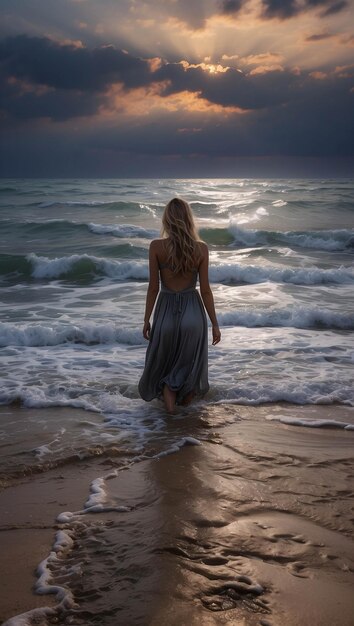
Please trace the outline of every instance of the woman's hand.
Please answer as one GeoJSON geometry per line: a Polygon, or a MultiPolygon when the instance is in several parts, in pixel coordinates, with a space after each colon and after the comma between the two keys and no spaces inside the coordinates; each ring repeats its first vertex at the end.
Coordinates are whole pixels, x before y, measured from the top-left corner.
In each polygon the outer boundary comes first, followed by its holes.
{"type": "Polygon", "coordinates": [[[149,340],[150,338],[150,333],[151,329],[150,322],[144,322],[143,331],[143,335],[146,340],[149,340]]]}
{"type": "Polygon", "coordinates": [[[220,342],[221,338],[221,333],[218,325],[213,325],[212,328],[212,339],[213,337],[212,345],[215,345],[220,342]]]}

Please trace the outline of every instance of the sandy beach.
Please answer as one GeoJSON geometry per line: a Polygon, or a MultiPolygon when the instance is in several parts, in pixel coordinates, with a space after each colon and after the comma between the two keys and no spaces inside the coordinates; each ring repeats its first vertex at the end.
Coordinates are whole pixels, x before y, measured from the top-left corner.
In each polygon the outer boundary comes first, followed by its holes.
{"type": "MultiPolygon", "coordinates": [[[[339,427],[339,422],[353,423],[353,411],[344,407],[273,405],[246,407],[221,404],[166,418],[166,429],[184,437],[174,454],[157,441],[139,459],[115,457],[103,454],[39,472],[11,479],[0,494],[2,582],[0,605],[0,618],[9,624],[36,624],[171,625],[176,626],[234,624],[245,626],[352,626],[354,610],[353,478],[354,474],[353,431],[339,427]],[[48,564],[46,586],[56,585],[66,597],[66,607],[58,611],[58,597],[53,593],[44,596],[33,593],[36,566],[52,552],[57,557],[48,564]],[[307,427],[278,422],[294,420],[322,420],[322,427],[307,427]],[[96,495],[100,495],[98,512],[85,512],[85,502],[96,495]],[[25,621],[11,617],[37,608],[25,621]],[[335,420],[338,427],[324,427],[323,420],[335,420]],[[53,607],[52,615],[46,615],[38,607],[53,607]],[[69,511],[77,514],[69,516],[57,516],[69,511]],[[58,547],[58,534],[64,532],[58,547]]],[[[13,413],[19,418],[22,409],[12,408],[13,413]]]]}

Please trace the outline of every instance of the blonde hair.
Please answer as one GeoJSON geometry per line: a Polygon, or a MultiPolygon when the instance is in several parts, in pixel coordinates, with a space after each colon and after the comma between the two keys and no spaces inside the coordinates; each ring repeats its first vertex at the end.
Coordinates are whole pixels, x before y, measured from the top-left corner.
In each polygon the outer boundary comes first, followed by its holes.
{"type": "Polygon", "coordinates": [[[167,258],[167,262],[175,274],[188,272],[196,269],[202,256],[199,243],[200,240],[197,232],[192,211],[188,203],[180,198],[173,198],[166,206],[162,218],[162,223],[161,236],[167,236],[166,244],[167,258]]]}

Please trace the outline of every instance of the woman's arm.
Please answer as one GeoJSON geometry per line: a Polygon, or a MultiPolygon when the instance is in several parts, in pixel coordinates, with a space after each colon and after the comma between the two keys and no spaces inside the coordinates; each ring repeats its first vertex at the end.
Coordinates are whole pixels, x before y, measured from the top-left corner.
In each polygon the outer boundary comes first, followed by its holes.
{"type": "Polygon", "coordinates": [[[159,270],[157,254],[157,241],[155,240],[151,242],[149,250],[149,283],[146,298],[143,333],[144,338],[148,340],[150,337],[150,319],[159,290],[159,270]]]}
{"type": "Polygon", "coordinates": [[[202,251],[203,257],[199,267],[199,273],[200,291],[202,299],[212,325],[212,334],[213,338],[212,345],[216,345],[220,340],[221,336],[215,310],[213,294],[210,287],[208,274],[209,260],[209,252],[206,244],[202,242],[202,251]]]}

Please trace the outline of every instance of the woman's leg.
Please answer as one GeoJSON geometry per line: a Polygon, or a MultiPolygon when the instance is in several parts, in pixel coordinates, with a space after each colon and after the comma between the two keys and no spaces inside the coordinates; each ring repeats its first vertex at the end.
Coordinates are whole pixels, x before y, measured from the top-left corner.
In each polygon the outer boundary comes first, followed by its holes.
{"type": "Polygon", "coordinates": [[[195,392],[194,391],[190,391],[186,396],[185,395],[181,403],[181,405],[186,406],[190,404],[195,396],[195,392]]]}
{"type": "Polygon", "coordinates": [[[166,410],[169,413],[174,413],[175,406],[176,400],[176,392],[173,391],[165,384],[163,388],[163,394],[166,410]]]}

